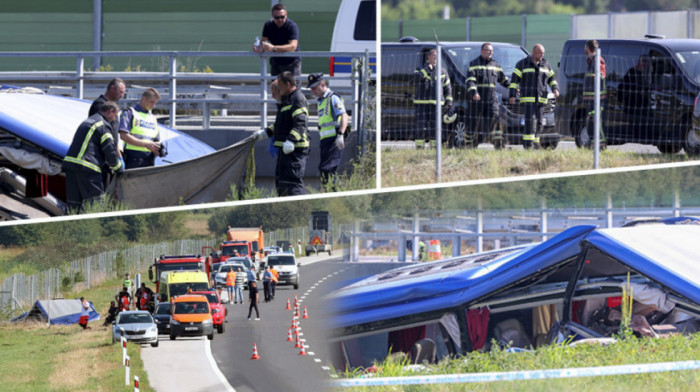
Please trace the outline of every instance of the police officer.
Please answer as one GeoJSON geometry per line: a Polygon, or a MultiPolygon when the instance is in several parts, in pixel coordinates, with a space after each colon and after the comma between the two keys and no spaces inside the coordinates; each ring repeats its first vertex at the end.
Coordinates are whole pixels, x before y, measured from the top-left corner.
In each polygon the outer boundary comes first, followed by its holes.
{"type": "Polygon", "coordinates": [[[344,139],[348,123],[348,116],[346,112],[342,98],[336,93],[328,88],[322,73],[315,73],[308,76],[308,87],[318,99],[318,118],[320,138],[320,160],[319,167],[322,185],[327,189],[336,190],[335,186],[337,181],[337,169],[340,164],[342,156],[342,150],[345,146],[344,139]]]}
{"type": "Polygon", "coordinates": [[[256,133],[255,141],[262,139],[265,134],[269,137],[274,137],[274,146],[278,148],[275,183],[278,195],[283,196],[299,195],[304,194],[304,185],[303,178],[310,150],[310,146],[307,128],[308,106],[305,96],[297,86],[294,76],[290,71],[283,71],[277,78],[279,88],[281,96],[281,101],[274,125],[256,133]]]}
{"type": "Polygon", "coordinates": [[[144,167],[154,166],[155,162],[155,156],[164,157],[167,153],[159,141],[160,137],[157,120],[151,111],[156,105],[161,96],[154,88],[148,88],[143,93],[139,103],[125,111],[121,117],[119,130],[121,139],[125,142],[124,152],[126,168],[130,169],[144,167]]]}
{"type": "Polygon", "coordinates": [[[536,44],[533,48],[531,55],[519,61],[516,65],[511,78],[509,104],[516,104],[516,94],[520,93],[520,102],[524,105],[525,121],[525,132],[523,136],[523,145],[526,149],[539,146],[539,135],[544,108],[548,101],[547,94],[547,85],[551,88],[555,98],[559,96],[558,86],[554,72],[548,62],[544,57],[545,50],[542,44],[536,44]]]}
{"type": "Polygon", "coordinates": [[[442,99],[440,104],[444,105],[443,110],[446,111],[452,106],[452,90],[449,77],[443,68],[438,72],[436,68],[437,58],[437,51],[434,49],[428,53],[426,65],[422,68],[416,69],[414,73],[415,95],[414,101],[417,126],[415,133],[415,142],[416,148],[423,148],[426,140],[430,140],[430,145],[434,146],[435,143],[436,101],[436,83],[442,84],[442,99]]]}
{"type": "MultiPolygon", "coordinates": [[[[595,55],[598,48],[598,44],[597,40],[587,40],[584,50],[587,58],[587,66],[584,78],[583,100],[587,114],[587,129],[588,133],[591,137],[590,145],[585,147],[592,147],[594,131],[595,105],[595,55]]],[[[606,77],[606,66],[602,55],[600,58],[600,105],[601,115],[600,138],[600,148],[603,149],[606,145],[606,140],[603,132],[602,121],[603,110],[606,102],[607,94],[605,79],[606,77]]]]}
{"type": "Polygon", "coordinates": [[[119,109],[116,103],[110,101],[102,105],[98,114],[94,114],[81,123],[76,132],[63,162],[62,167],[66,175],[66,199],[68,207],[74,211],[82,210],[85,201],[98,200],[103,199],[105,191],[102,172],[104,165],[120,174],[124,169],[118,157],[115,144],[112,136],[110,123],[116,119],[119,109]]]}
{"type": "Polygon", "coordinates": [[[469,106],[469,129],[466,136],[467,147],[477,147],[479,133],[485,132],[492,136],[492,142],[496,148],[502,148],[504,144],[502,131],[498,125],[499,106],[495,92],[497,83],[507,88],[509,82],[499,63],[493,59],[493,47],[491,43],[484,43],[481,47],[481,54],[469,64],[466,82],[468,87],[467,91],[471,99],[469,106]]]}
{"type": "Polygon", "coordinates": [[[130,274],[128,273],[126,273],[123,281],[123,285],[128,291],[131,295],[133,293],[134,285],[133,279],[132,281],[130,278],[130,274]]]}

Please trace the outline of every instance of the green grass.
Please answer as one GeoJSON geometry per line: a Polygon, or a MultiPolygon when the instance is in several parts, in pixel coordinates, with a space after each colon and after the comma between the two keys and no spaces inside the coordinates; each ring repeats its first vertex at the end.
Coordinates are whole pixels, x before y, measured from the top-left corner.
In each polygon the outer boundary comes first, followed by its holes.
{"type": "MultiPolygon", "coordinates": [[[[592,345],[580,345],[572,347],[565,345],[546,346],[530,352],[514,354],[497,349],[487,353],[470,352],[465,357],[447,360],[418,372],[406,370],[403,363],[389,360],[377,365],[378,369],[377,376],[384,377],[489,372],[503,372],[525,370],[607,366],[630,364],[696,360],[700,359],[700,333],[689,336],[674,336],[664,339],[634,338],[622,340],[607,347],[592,345]]],[[[692,370],[628,375],[539,380],[508,381],[485,383],[443,384],[390,387],[347,388],[347,391],[498,391],[631,391],[637,390],[652,391],[681,391],[700,390],[700,370],[692,370]]],[[[360,377],[362,373],[356,372],[351,374],[341,375],[345,377],[360,377]]]]}
{"type": "MultiPolygon", "coordinates": [[[[441,182],[448,182],[554,173],[593,169],[593,151],[583,149],[549,150],[460,150],[442,148],[441,182]]],[[[436,154],[434,149],[392,149],[384,148],[382,152],[381,170],[382,174],[382,187],[387,187],[435,183],[436,154]]],[[[677,154],[646,154],[626,152],[608,149],[601,153],[600,168],[607,168],[689,161],[688,156],[677,154]]]]}
{"type": "MultiPolygon", "coordinates": [[[[133,391],[133,375],[140,378],[140,391],[152,391],[141,358],[139,345],[128,344],[127,351],[130,358],[131,386],[124,386],[124,368],[121,364],[122,352],[120,344],[111,344],[111,327],[102,327],[103,320],[90,323],[91,330],[83,330],[77,325],[47,327],[45,323],[0,324],[0,383],[3,391],[133,391]]],[[[117,278],[99,287],[65,296],[71,298],[83,296],[90,300],[101,315],[105,314],[120,282],[117,278]]]]}

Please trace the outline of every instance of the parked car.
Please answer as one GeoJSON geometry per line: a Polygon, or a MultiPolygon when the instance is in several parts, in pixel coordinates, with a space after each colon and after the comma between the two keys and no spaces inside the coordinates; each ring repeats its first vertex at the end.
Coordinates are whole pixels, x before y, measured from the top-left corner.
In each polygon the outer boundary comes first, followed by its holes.
{"type": "Polygon", "coordinates": [[[227,309],[223,305],[219,296],[217,292],[213,291],[198,291],[191,294],[198,295],[202,295],[206,297],[208,301],[210,306],[213,324],[219,334],[223,333],[225,330],[225,325],[227,313],[227,309]]]}
{"type": "MultiPolygon", "coordinates": [[[[644,39],[598,39],[601,54],[605,61],[607,74],[606,81],[608,96],[602,112],[602,125],[607,144],[641,143],[655,145],[662,153],[676,153],[683,149],[689,155],[700,155],[700,111],[697,104],[700,93],[700,40],[648,38],[644,39]]],[[[586,63],[584,52],[585,40],[568,40],[563,47],[558,80],[561,94],[556,109],[558,130],[562,135],[574,137],[578,147],[589,146],[593,135],[585,120],[587,113],[582,101],[583,86],[586,63]]]]}
{"type": "Polygon", "coordinates": [[[151,314],[146,311],[123,311],[118,314],[113,326],[112,337],[112,344],[120,340],[122,328],[124,331],[124,337],[130,342],[142,344],[151,344],[152,347],[158,347],[158,328],[151,314]]]}
{"type": "Polygon", "coordinates": [[[226,286],[226,277],[229,271],[233,270],[236,274],[241,273],[245,276],[243,283],[247,285],[248,278],[247,280],[246,268],[243,264],[237,263],[230,263],[228,261],[219,265],[214,277],[215,285],[218,286],[226,286]]]}
{"type": "Polygon", "coordinates": [[[266,263],[277,270],[279,274],[279,280],[277,284],[278,286],[287,285],[293,285],[294,289],[299,289],[299,269],[302,265],[296,263],[295,255],[291,253],[284,253],[282,254],[274,254],[267,257],[266,263]]]}
{"type": "Polygon", "coordinates": [[[162,302],[157,304],[154,310],[153,315],[154,320],[158,328],[158,334],[167,334],[170,332],[171,314],[172,305],[168,302],[162,302]]]}
{"type": "MultiPolygon", "coordinates": [[[[415,95],[413,81],[414,71],[425,64],[428,52],[436,47],[434,42],[421,42],[411,37],[406,37],[396,43],[382,43],[381,91],[382,123],[382,140],[413,140],[416,122],[413,100],[415,95]]],[[[451,124],[443,124],[443,141],[454,147],[463,147],[468,122],[468,106],[470,101],[466,81],[469,63],[480,55],[480,48],[483,42],[441,42],[443,66],[451,78],[453,105],[459,117],[451,124]]],[[[521,144],[525,126],[522,106],[518,103],[512,104],[508,103],[509,93],[505,87],[497,84],[496,93],[499,104],[499,121],[506,143],[521,144]]],[[[530,54],[524,48],[508,43],[492,43],[494,50],[493,58],[498,61],[509,80],[517,62],[530,54]]],[[[544,111],[543,126],[540,138],[543,147],[555,148],[560,138],[555,127],[554,109],[556,101],[550,91],[544,111]]],[[[482,133],[477,135],[480,142],[489,141],[489,135],[482,133]]]]}
{"type": "Polygon", "coordinates": [[[202,295],[193,295],[189,294],[179,296],[174,299],[171,313],[172,317],[171,322],[171,328],[169,336],[170,340],[174,340],[179,336],[201,336],[206,335],[209,340],[213,340],[214,336],[213,320],[208,299],[202,295]]]}

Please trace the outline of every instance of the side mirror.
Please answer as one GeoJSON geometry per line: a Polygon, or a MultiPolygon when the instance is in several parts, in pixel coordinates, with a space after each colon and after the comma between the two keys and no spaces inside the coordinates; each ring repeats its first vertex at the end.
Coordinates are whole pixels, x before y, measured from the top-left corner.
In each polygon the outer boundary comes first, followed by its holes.
{"type": "Polygon", "coordinates": [[[298,262],[297,267],[301,267],[301,263],[299,263],[298,262]]]}

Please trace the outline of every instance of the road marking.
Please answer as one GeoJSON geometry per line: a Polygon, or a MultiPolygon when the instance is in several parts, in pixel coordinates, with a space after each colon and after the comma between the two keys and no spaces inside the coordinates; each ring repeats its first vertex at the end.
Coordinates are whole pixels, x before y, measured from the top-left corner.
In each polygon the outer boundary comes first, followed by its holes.
{"type": "Polygon", "coordinates": [[[303,301],[306,297],[306,295],[303,295],[301,298],[303,301]]]}
{"type": "Polygon", "coordinates": [[[315,353],[310,351],[309,351],[306,353],[310,356],[315,356],[315,353]]]}
{"type": "Polygon", "coordinates": [[[226,390],[231,392],[235,392],[235,389],[231,386],[226,378],[220,370],[215,361],[212,354],[211,349],[211,341],[207,340],[205,342],[205,354],[209,362],[212,369],[219,379],[222,384],[226,390]]]}
{"type": "Polygon", "coordinates": [[[322,362],[322,360],[317,358],[315,358],[314,361],[318,363],[321,362],[322,362]]]}

